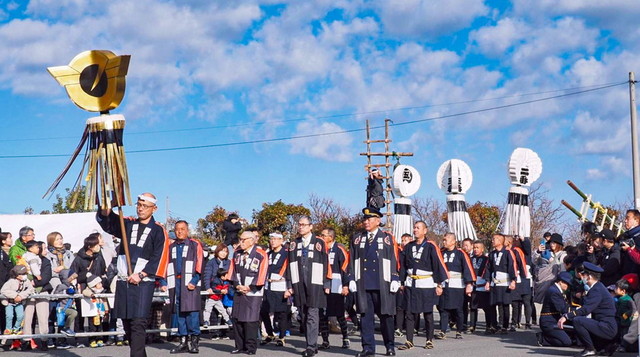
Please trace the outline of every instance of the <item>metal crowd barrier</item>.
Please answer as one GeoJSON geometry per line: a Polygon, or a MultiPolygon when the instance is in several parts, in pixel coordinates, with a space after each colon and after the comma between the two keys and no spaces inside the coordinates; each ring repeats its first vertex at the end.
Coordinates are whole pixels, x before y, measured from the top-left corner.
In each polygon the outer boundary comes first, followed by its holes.
{"type": "MultiPolygon", "coordinates": [[[[101,332],[78,332],[71,336],[63,333],[37,334],[8,335],[0,334],[0,341],[5,342],[8,340],[23,339],[38,339],[61,338],[77,338],[103,336],[124,336],[124,332],[112,331],[105,331],[101,332]]],[[[55,300],[69,298],[75,299],[86,298],[86,296],[79,294],[33,294],[28,296],[25,300],[34,298],[38,299],[55,300]]],[[[177,328],[166,328],[164,329],[147,329],[145,333],[177,333],[177,328]]],[[[218,330],[227,329],[230,327],[226,324],[214,326],[200,326],[200,331],[218,330]]],[[[94,294],[93,297],[104,298],[114,298],[115,294],[113,293],[102,293],[100,294],[94,294]]],[[[168,292],[159,292],[154,293],[153,297],[159,297],[168,298],[169,296],[168,292]]],[[[211,294],[206,292],[201,292],[201,295],[206,296],[211,294]]],[[[6,297],[0,294],[0,299],[5,298],[6,297]]],[[[75,317],[79,318],[83,317],[75,317]]]]}

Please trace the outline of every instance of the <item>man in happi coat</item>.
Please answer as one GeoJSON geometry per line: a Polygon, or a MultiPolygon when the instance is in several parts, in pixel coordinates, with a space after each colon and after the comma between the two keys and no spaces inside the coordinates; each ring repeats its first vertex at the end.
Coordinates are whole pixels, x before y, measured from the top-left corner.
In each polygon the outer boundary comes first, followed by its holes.
{"type": "Polygon", "coordinates": [[[285,337],[288,326],[288,320],[287,315],[291,308],[288,298],[285,298],[285,294],[290,287],[286,280],[286,272],[288,268],[288,252],[283,246],[283,235],[279,232],[274,232],[269,234],[270,248],[267,252],[269,263],[267,278],[267,283],[265,287],[265,294],[261,309],[261,320],[264,325],[267,335],[265,339],[261,341],[261,345],[265,345],[275,340],[274,329],[271,319],[271,315],[273,315],[273,322],[277,323],[279,332],[277,339],[276,344],[281,347],[285,345],[285,337]]]}
{"type": "Polygon", "coordinates": [[[530,241],[516,237],[506,237],[507,247],[512,251],[516,261],[516,288],[513,293],[512,310],[512,321],[510,331],[514,331],[521,327],[520,323],[522,315],[522,308],[524,305],[525,323],[525,329],[531,329],[531,310],[532,278],[530,268],[531,259],[528,259],[525,246],[528,244],[530,249],[530,241]]]}
{"type": "Polygon", "coordinates": [[[489,266],[485,273],[485,280],[487,280],[485,288],[490,291],[490,316],[491,320],[489,333],[494,333],[499,329],[500,333],[505,334],[508,332],[510,311],[510,304],[512,301],[512,293],[516,287],[516,266],[515,255],[505,247],[505,236],[501,234],[494,234],[492,238],[493,249],[489,255],[489,266]],[[496,307],[499,313],[496,316],[496,307]]]}
{"type": "Polygon", "coordinates": [[[374,319],[374,313],[379,317],[381,330],[387,356],[395,356],[394,335],[394,317],[396,309],[396,293],[400,287],[398,251],[396,241],[390,233],[383,231],[379,228],[382,215],[376,208],[369,207],[362,210],[364,217],[364,232],[355,233],[350,243],[350,263],[351,279],[349,287],[352,292],[357,292],[356,297],[357,310],[361,315],[361,335],[363,350],[355,356],[360,357],[371,356],[375,355],[374,319]]]}
{"type": "Polygon", "coordinates": [[[169,352],[173,354],[186,352],[193,353],[199,353],[200,321],[200,313],[202,309],[201,286],[201,277],[204,257],[201,242],[188,238],[189,232],[188,222],[180,220],[175,223],[174,230],[177,239],[169,246],[170,257],[166,279],[161,281],[163,292],[168,289],[170,302],[173,314],[177,317],[178,333],[180,344],[169,352]]]}
{"type": "Polygon", "coordinates": [[[456,339],[462,339],[463,323],[463,306],[465,299],[465,295],[471,295],[476,277],[471,261],[466,252],[461,249],[457,248],[457,241],[454,233],[446,233],[443,240],[444,249],[442,254],[445,263],[449,272],[449,278],[445,284],[443,293],[440,299],[440,318],[441,330],[435,338],[442,339],[446,338],[446,333],[451,315],[455,315],[456,327],[456,339]]]}
{"type": "Polygon", "coordinates": [[[473,256],[470,258],[477,278],[471,298],[470,306],[469,323],[468,331],[471,333],[475,332],[477,323],[478,313],[478,309],[482,309],[485,313],[485,325],[487,332],[489,329],[489,322],[488,318],[489,314],[489,292],[486,288],[485,274],[488,267],[488,258],[485,252],[485,246],[483,242],[478,240],[473,243],[473,256]]]}
{"type": "MultiPolygon", "coordinates": [[[[144,193],[138,196],[136,208],[138,218],[126,218],[124,223],[133,272],[128,272],[124,244],[120,244],[117,260],[117,277],[114,308],[116,317],[122,319],[126,337],[130,345],[130,356],[135,357],[141,357],[146,356],[145,344],[147,320],[150,316],[152,300],[155,286],[155,278],[165,278],[169,259],[169,239],[165,230],[153,217],[153,213],[157,210],[156,197],[150,193],[144,193]]],[[[105,232],[119,238],[123,236],[118,215],[109,210],[99,210],[96,216],[97,221],[105,232]]]]}
{"type": "Polygon", "coordinates": [[[298,219],[298,229],[299,237],[292,242],[289,248],[289,280],[292,287],[286,296],[293,295],[294,303],[302,314],[305,328],[306,347],[302,354],[303,357],[309,357],[316,354],[318,348],[317,344],[320,322],[320,309],[326,308],[327,304],[326,296],[330,291],[332,274],[325,242],[312,233],[313,226],[309,217],[303,216],[298,219]]]}
{"type": "Polygon", "coordinates": [[[230,353],[255,355],[257,348],[257,342],[260,320],[260,313],[268,269],[268,258],[266,252],[256,244],[257,238],[256,232],[246,231],[239,236],[239,248],[234,253],[226,279],[231,281],[235,289],[232,314],[235,343],[235,349],[230,353]]]}
{"type": "Polygon", "coordinates": [[[426,236],[428,231],[426,223],[418,220],[414,225],[413,230],[415,240],[407,244],[403,250],[401,268],[401,277],[405,282],[404,287],[406,334],[406,343],[398,349],[407,350],[414,346],[413,338],[415,329],[415,324],[422,312],[425,316],[426,338],[425,348],[429,349],[434,348],[433,340],[434,336],[433,307],[437,302],[439,297],[443,292],[443,282],[448,279],[448,272],[440,250],[433,241],[428,240],[426,236]]]}
{"type": "Polygon", "coordinates": [[[327,246],[330,266],[332,273],[330,294],[327,297],[327,307],[321,311],[320,322],[320,330],[323,341],[320,347],[322,349],[327,349],[330,347],[329,336],[329,317],[336,317],[342,334],[342,348],[349,348],[350,344],[348,337],[349,332],[347,322],[345,316],[345,298],[349,293],[349,275],[348,271],[349,259],[349,255],[345,247],[341,244],[335,241],[336,231],[331,228],[323,229],[320,236],[325,242],[327,246]]]}

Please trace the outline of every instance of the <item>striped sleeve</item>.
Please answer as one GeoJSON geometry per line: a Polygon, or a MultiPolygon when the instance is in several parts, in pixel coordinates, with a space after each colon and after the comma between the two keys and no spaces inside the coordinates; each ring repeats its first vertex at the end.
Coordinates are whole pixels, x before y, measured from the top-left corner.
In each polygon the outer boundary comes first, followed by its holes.
{"type": "Polygon", "coordinates": [[[266,253],[263,249],[258,247],[256,251],[256,253],[260,255],[261,259],[258,274],[258,278],[255,284],[253,284],[257,286],[261,286],[265,285],[267,276],[268,266],[268,259],[266,253]]]}

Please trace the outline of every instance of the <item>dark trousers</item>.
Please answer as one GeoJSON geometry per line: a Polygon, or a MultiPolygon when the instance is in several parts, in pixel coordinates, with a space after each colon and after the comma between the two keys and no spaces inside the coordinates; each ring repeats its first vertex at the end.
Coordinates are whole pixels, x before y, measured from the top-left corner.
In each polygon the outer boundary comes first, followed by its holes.
{"type": "MultiPolygon", "coordinates": [[[[405,312],[406,332],[406,337],[407,341],[413,343],[413,339],[415,331],[415,326],[416,322],[419,322],[420,317],[420,313],[413,314],[415,313],[405,312]]],[[[427,341],[433,341],[434,331],[433,312],[429,313],[424,313],[425,326],[427,341]]]]}
{"type": "Polygon", "coordinates": [[[125,332],[125,338],[129,341],[130,349],[130,357],[145,357],[147,356],[145,348],[145,344],[147,320],[146,318],[136,318],[132,319],[122,319],[125,332]]]}
{"type": "Polygon", "coordinates": [[[462,310],[463,318],[463,329],[466,329],[469,325],[468,321],[470,308],[471,300],[471,296],[470,296],[466,294],[465,293],[464,298],[462,310]]]}
{"type": "Polygon", "coordinates": [[[373,352],[375,353],[375,340],[374,331],[375,325],[374,314],[377,315],[380,321],[380,327],[385,347],[389,350],[394,350],[394,322],[393,315],[385,315],[381,314],[381,307],[380,292],[377,290],[368,290],[362,293],[366,294],[367,305],[366,309],[366,313],[361,314],[361,337],[363,349],[364,351],[373,352]]]}
{"type": "MultiPolygon", "coordinates": [[[[277,323],[279,334],[278,338],[284,338],[288,327],[288,321],[287,312],[274,312],[274,317],[273,319],[274,323],[277,323]]],[[[271,320],[269,311],[266,309],[261,309],[261,319],[265,327],[268,336],[274,336],[274,329],[271,320]]]]}
{"type": "Polygon", "coordinates": [[[313,350],[317,350],[317,341],[319,333],[320,321],[320,310],[319,308],[304,306],[302,309],[304,313],[303,316],[303,323],[305,327],[306,349],[313,350]]]}
{"type": "MultiPolygon", "coordinates": [[[[328,338],[330,333],[329,328],[329,317],[326,309],[321,309],[320,314],[320,334],[323,340],[328,342],[328,338]]],[[[337,320],[339,324],[343,338],[344,339],[348,338],[348,327],[346,319],[344,316],[336,316],[337,320]]]]}
{"type": "Polygon", "coordinates": [[[450,316],[455,316],[456,330],[458,332],[463,332],[463,311],[462,307],[455,309],[442,309],[440,313],[440,327],[442,332],[446,332],[448,328],[450,316]]]}
{"type": "Polygon", "coordinates": [[[356,328],[359,328],[359,322],[356,310],[355,309],[355,294],[357,294],[357,292],[355,293],[351,292],[346,296],[345,301],[345,305],[346,311],[349,317],[356,328]]]}
{"type": "Polygon", "coordinates": [[[563,330],[557,328],[557,320],[550,316],[542,316],[540,322],[540,326],[542,333],[543,338],[545,343],[551,346],[562,347],[566,347],[571,346],[572,342],[568,334],[563,330]]]}
{"type": "Polygon", "coordinates": [[[497,305],[492,305],[489,310],[491,310],[491,322],[490,327],[497,329],[506,329],[509,327],[510,313],[510,304],[499,304],[497,305]],[[497,316],[496,313],[496,307],[497,309],[497,316]]]}
{"type": "MultiPolygon", "coordinates": [[[[87,317],[87,320],[88,332],[102,332],[102,324],[100,318],[97,319],[97,325],[94,317],[87,317]]],[[[91,337],[89,337],[89,342],[95,341],[102,340],[103,336],[95,336],[91,337]]]]}
{"type": "Polygon", "coordinates": [[[512,316],[512,325],[516,325],[521,323],[522,318],[522,309],[524,306],[524,312],[525,322],[528,326],[531,322],[531,316],[532,304],[531,295],[522,295],[522,301],[513,301],[512,304],[513,315],[512,316]]]}
{"type": "Polygon", "coordinates": [[[579,316],[573,319],[573,323],[576,334],[585,349],[592,349],[601,348],[614,339],[617,332],[616,328],[612,329],[609,325],[583,316],[579,316]]]}
{"type": "Polygon", "coordinates": [[[250,322],[242,322],[235,320],[233,325],[235,344],[236,349],[243,351],[252,352],[256,353],[257,347],[257,338],[259,329],[260,321],[250,322]]]}
{"type": "MultiPolygon", "coordinates": [[[[476,329],[477,324],[478,312],[479,309],[470,309],[469,316],[469,323],[468,327],[470,327],[474,329],[476,329]]],[[[491,312],[491,308],[483,308],[482,310],[484,311],[485,315],[485,324],[486,328],[490,328],[491,312]]],[[[495,309],[494,311],[494,316],[495,314],[495,309]]]]}
{"type": "Polygon", "coordinates": [[[403,330],[405,326],[405,310],[401,308],[397,307],[399,308],[396,308],[395,323],[395,329],[398,330],[403,330]]]}

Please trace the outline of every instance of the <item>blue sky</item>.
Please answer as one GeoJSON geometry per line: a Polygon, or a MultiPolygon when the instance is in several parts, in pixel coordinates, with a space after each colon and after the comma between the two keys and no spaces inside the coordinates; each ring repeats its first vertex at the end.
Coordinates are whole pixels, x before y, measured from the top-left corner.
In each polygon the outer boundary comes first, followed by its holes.
{"type": "MultiPolygon", "coordinates": [[[[505,165],[516,146],[535,150],[544,162],[541,179],[553,199],[580,203],[564,181],[570,179],[603,203],[626,202],[632,195],[628,89],[625,85],[519,106],[459,116],[451,114],[488,109],[628,80],[628,72],[640,70],[639,2],[615,0],[600,2],[563,0],[515,1],[450,0],[354,1],[126,1],[52,0],[16,1],[0,0],[0,115],[0,164],[3,172],[0,213],[20,213],[29,205],[37,211],[50,208],[52,201],[40,199],[67,161],[66,157],[10,158],[27,155],[70,154],[82,134],[85,120],[93,115],[75,107],[45,68],[66,64],[81,50],[104,49],[132,56],[124,102],[115,112],[126,116],[125,147],[129,151],[221,144],[362,129],[367,118],[373,126],[382,126],[385,116],[397,123],[428,118],[449,117],[390,128],[394,151],[413,151],[415,156],[401,161],[420,170],[423,184],[417,196],[446,199],[436,184],[436,171],[443,161],[459,157],[471,167],[475,179],[466,199],[503,205],[510,185],[505,165]]],[[[294,140],[183,150],[128,154],[132,192],[152,191],[161,199],[158,219],[165,219],[165,198],[169,197],[172,215],[194,222],[217,204],[247,217],[264,202],[306,203],[310,194],[331,198],[356,212],[364,202],[364,132],[356,132],[294,140]]],[[[77,165],[60,187],[70,187],[79,169],[77,165]]]]}

